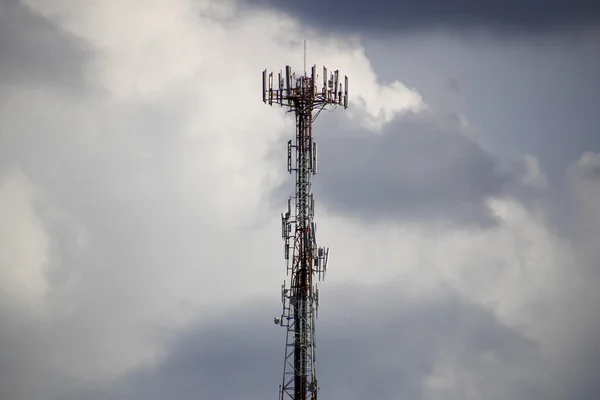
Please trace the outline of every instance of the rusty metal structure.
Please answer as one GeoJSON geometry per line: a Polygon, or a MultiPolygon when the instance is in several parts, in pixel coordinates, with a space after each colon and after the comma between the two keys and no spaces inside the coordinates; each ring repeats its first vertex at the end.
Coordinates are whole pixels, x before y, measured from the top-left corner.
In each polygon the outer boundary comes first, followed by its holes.
{"type": "Polygon", "coordinates": [[[312,125],[321,111],[327,107],[348,106],[348,76],[342,84],[338,70],[327,76],[327,69],[323,67],[322,81],[317,75],[317,68],[313,65],[309,76],[306,71],[306,49],[305,45],[304,73],[298,77],[288,65],[276,78],[272,72],[263,71],[262,98],[264,103],[271,105],[276,104],[286,108],[286,113],[295,113],[296,125],[295,140],[289,139],[287,146],[287,169],[290,174],[295,173],[296,179],[295,195],[289,198],[286,212],[282,214],[282,234],[287,273],[290,281],[282,286],[283,313],[273,321],[287,329],[283,378],[279,391],[280,400],[316,400],[319,390],[316,377],[315,326],[319,302],[318,282],[325,278],[329,249],[317,246],[316,225],[314,221],[315,203],[311,188],[311,177],[317,173],[317,147],[313,137],[312,125]]]}

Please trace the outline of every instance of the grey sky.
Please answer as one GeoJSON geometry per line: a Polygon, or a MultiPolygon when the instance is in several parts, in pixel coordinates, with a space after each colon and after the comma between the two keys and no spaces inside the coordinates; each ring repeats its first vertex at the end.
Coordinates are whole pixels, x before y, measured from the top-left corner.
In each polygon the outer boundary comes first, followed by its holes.
{"type": "Polygon", "coordinates": [[[488,40],[484,37],[476,36],[464,40],[455,35],[434,34],[401,36],[393,39],[365,38],[366,50],[372,57],[374,68],[384,80],[389,81],[401,74],[408,87],[417,87],[429,104],[441,111],[458,112],[465,115],[486,146],[506,155],[528,153],[537,157],[555,185],[561,184],[566,167],[587,150],[600,151],[600,117],[595,110],[600,101],[600,81],[597,76],[600,65],[600,43],[597,32],[589,32],[573,43],[558,35],[550,35],[537,39],[526,39],[510,44],[488,40]],[[450,80],[458,85],[459,91],[450,90],[450,80]]]}
{"type": "Polygon", "coordinates": [[[499,0],[428,0],[422,1],[406,0],[396,1],[378,0],[374,1],[352,0],[343,2],[329,1],[325,2],[314,0],[295,2],[279,0],[244,0],[250,4],[276,8],[298,17],[307,23],[325,30],[339,30],[353,32],[395,32],[418,31],[425,32],[437,28],[457,29],[462,30],[466,28],[489,28],[503,35],[511,35],[517,33],[536,33],[570,29],[588,25],[597,25],[600,21],[600,7],[594,0],[529,0],[525,2],[514,0],[503,1],[499,0]]]}
{"type": "Polygon", "coordinates": [[[463,127],[457,115],[443,115],[425,112],[400,116],[388,124],[380,134],[374,135],[364,132],[353,132],[351,126],[341,126],[337,132],[319,121],[314,126],[324,133],[318,139],[320,152],[319,175],[314,179],[315,194],[332,209],[363,216],[364,220],[395,219],[408,222],[446,220],[452,223],[487,226],[495,222],[485,203],[489,197],[507,194],[507,184],[515,179],[516,171],[509,171],[500,161],[467,136],[470,132],[463,127]]]}
{"type": "MultiPolygon", "coordinates": [[[[280,16],[248,14],[216,0],[205,11],[194,1],[61,3],[30,1],[31,8],[0,0],[0,207],[0,338],[0,398],[20,400],[204,398],[275,399],[283,362],[284,331],[271,322],[280,313],[279,286],[285,275],[278,217],[293,186],[290,176],[278,187],[285,168],[265,155],[285,156],[283,142],[294,135],[280,111],[260,104],[258,79],[262,64],[297,54],[279,41],[282,31],[298,40],[309,33],[287,23],[279,29],[280,16]],[[223,29],[220,17],[233,15],[239,20],[223,29]],[[232,116],[232,93],[244,104],[232,116]],[[258,201],[265,196],[278,204],[258,201]]],[[[360,46],[335,41],[338,29],[369,28],[378,18],[388,38],[363,35],[366,54],[380,83],[366,76],[350,76],[368,92],[381,93],[383,84],[397,79],[422,94],[431,111],[396,116],[380,133],[357,126],[341,110],[320,116],[315,125],[321,160],[314,182],[320,238],[333,247],[327,281],[321,288],[321,310],[316,332],[321,398],[442,399],[588,400],[598,393],[600,318],[595,307],[599,300],[598,202],[600,157],[579,158],[584,151],[598,151],[598,47],[593,31],[570,43],[557,33],[561,26],[597,22],[596,7],[580,13],[583,2],[548,3],[544,12],[509,1],[500,12],[495,3],[461,3],[461,9],[426,9],[422,3],[382,3],[369,18],[357,18],[364,4],[350,2],[331,28],[315,20],[326,36],[322,39],[342,71],[355,67],[347,54],[362,54],[360,46]],[[428,33],[440,21],[449,27],[491,23],[544,38],[521,43],[428,33]],[[553,183],[547,190],[525,189],[525,152],[537,157],[553,183]],[[409,9],[392,7],[410,7],[420,25],[409,32],[394,28],[409,9]],[[427,223],[438,218],[454,225],[441,233],[427,223]],[[556,228],[559,214],[570,224],[569,236],[556,228]],[[486,206],[489,199],[499,202],[493,210],[486,206]]],[[[302,10],[278,7],[308,21],[302,10]]],[[[365,111],[353,102],[354,116],[360,121],[365,111]]]]}

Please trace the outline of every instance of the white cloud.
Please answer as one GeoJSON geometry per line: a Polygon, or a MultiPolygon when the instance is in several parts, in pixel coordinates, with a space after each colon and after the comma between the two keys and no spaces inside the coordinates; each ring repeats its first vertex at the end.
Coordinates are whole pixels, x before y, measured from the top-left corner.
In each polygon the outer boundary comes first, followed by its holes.
{"type": "Polygon", "coordinates": [[[14,305],[26,312],[31,310],[40,311],[47,292],[47,285],[44,267],[48,257],[48,240],[42,224],[35,214],[35,189],[27,177],[17,168],[6,171],[0,182],[0,230],[0,274],[2,278],[0,282],[0,302],[6,305],[16,301],[14,305]]]}
{"type": "Polygon", "coordinates": [[[524,175],[522,178],[522,182],[527,185],[537,188],[541,189],[545,189],[549,187],[549,183],[546,176],[543,171],[541,166],[538,160],[533,156],[527,153],[524,158],[526,170],[524,175]]]}

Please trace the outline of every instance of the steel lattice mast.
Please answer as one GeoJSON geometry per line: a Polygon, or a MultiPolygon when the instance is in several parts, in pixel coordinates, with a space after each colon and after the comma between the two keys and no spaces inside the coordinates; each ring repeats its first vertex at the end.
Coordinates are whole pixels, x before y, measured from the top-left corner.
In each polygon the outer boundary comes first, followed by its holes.
{"type": "Polygon", "coordinates": [[[318,391],[315,366],[315,321],[318,308],[318,290],[316,282],[325,278],[329,249],[317,246],[316,237],[316,226],[313,220],[314,214],[314,198],[311,192],[311,177],[317,173],[317,148],[312,135],[312,124],[320,112],[328,105],[348,107],[348,80],[346,76],[343,87],[339,80],[339,71],[332,72],[328,80],[327,69],[323,67],[322,87],[317,88],[316,66],[312,66],[310,77],[306,72],[306,67],[303,75],[298,77],[286,66],[285,75],[280,71],[275,88],[273,74],[263,70],[263,103],[284,105],[288,112],[294,112],[296,119],[296,133],[295,142],[289,140],[287,150],[287,167],[290,174],[294,171],[296,175],[296,194],[289,199],[287,212],[282,215],[282,233],[287,270],[290,280],[282,286],[283,312],[281,318],[275,318],[275,323],[287,328],[287,334],[283,378],[283,382],[280,388],[280,400],[288,397],[294,400],[316,400],[318,391]],[[292,211],[292,202],[295,206],[292,211]]]}

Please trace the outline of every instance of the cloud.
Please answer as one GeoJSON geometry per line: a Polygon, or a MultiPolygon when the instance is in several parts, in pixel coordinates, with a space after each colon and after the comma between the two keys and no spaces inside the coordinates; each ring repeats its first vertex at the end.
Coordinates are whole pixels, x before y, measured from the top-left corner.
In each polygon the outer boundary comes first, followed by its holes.
{"type": "MultiPolygon", "coordinates": [[[[358,399],[371,394],[379,398],[448,399],[477,398],[473,393],[486,393],[486,399],[523,398],[531,394],[529,379],[537,375],[534,366],[539,366],[541,361],[535,344],[513,329],[503,325],[487,310],[448,290],[419,301],[397,293],[399,282],[392,287],[386,286],[366,289],[359,286],[330,288],[327,306],[323,311],[328,315],[319,321],[318,345],[319,353],[317,368],[321,396],[358,399]]],[[[98,398],[128,399],[139,398],[158,399],[168,395],[182,400],[203,397],[222,399],[237,397],[258,399],[270,396],[277,387],[283,353],[283,331],[270,323],[270,315],[263,311],[269,308],[268,303],[254,301],[207,325],[191,327],[174,339],[168,356],[156,366],[140,369],[125,377],[112,388],[98,394],[98,398]]]]}
{"type": "Polygon", "coordinates": [[[559,376],[552,387],[557,399],[567,396],[574,398],[587,398],[596,394],[600,389],[598,382],[591,372],[600,366],[600,348],[596,339],[600,333],[600,318],[591,308],[600,301],[597,288],[600,283],[600,255],[596,240],[600,227],[600,208],[597,200],[600,193],[600,180],[597,173],[600,157],[600,153],[586,152],[568,169],[566,186],[569,194],[567,206],[562,212],[566,212],[571,223],[569,231],[569,248],[573,255],[572,262],[563,265],[561,278],[562,282],[557,291],[555,307],[553,312],[557,327],[554,335],[557,341],[555,352],[561,356],[563,361],[559,376]]]}
{"type": "MultiPolygon", "coordinates": [[[[239,10],[233,3],[200,1],[51,2],[27,0],[31,13],[88,49],[64,60],[76,72],[64,84],[43,76],[32,91],[24,75],[10,79],[11,90],[0,91],[0,167],[3,175],[0,198],[7,224],[19,226],[23,235],[3,226],[0,252],[8,261],[0,265],[1,282],[22,281],[30,291],[0,293],[0,348],[3,371],[0,398],[35,399],[91,398],[107,393],[127,399],[151,389],[170,397],[173,393],[229,395],[239,387],[224,391],[219,379],[234,376],[263,397],[275,391],[279,381],[283,338],[281,330],[262,331],[278,312],[278,287],[284,276],[277,210],[265,201],[286,177],[280,158],[270,156],[293,133],[293,119],[260,103],[260,71],[264,68],[280,68],[290,60],[295,69],[303,63],[301,43],[290,38],[308,37],[311,57],[351,76],[353,107],[318,126],[331,126],[332,141],[319,135],[322,167],[314,185],[338,173],[347,156],[333,153],[335,136],[351,155],[356,142],[366,150],[390,151],[397,139],[404,156],[418,165],[444,142],[447,158],[423,177],[436,180],[439,174],[464,186],[455,192],[452,185],[429,187],[405,177],[404,186],[426,198],[431,193],[469,200],[481,217],[490,215],[499,222],[486,231],[442,230],[419,224],[365,224],[318,205],[319,239],[333,250],[317,335],[323,392],[333,395],[361,379],[365,390],[386,397],[399,377],[388,372],[397,365],[409,391],[431,398],[474,397],[482,389],[498,397],[535,398],[540,386],[535,370],[542,360],[564,374],[567,391],[593,390],[584,369],[597,364],[594,351],[579,359],[597,331],[590,304],[594,304],[594,218],[572,217],[580,235],[571,239],[558,236],[545,209],[537,204],[524,206],[519,198],[495,198],[499,186],[491,157],[465,134],[460,121],[431,115],[418,93],[399,82],[382,84],[358,39],[318,35],[299,26],[295,20],[263,10],[239,10]],[[371,348],[383,338],[401,354],[388,360],[389,348],[371,348]],[[358,369],[366,356],[370,376],[358,369]],[[66,90],[72,77],[80,91],[66,90]],[[486,213],[477,208],[490,198],[486,213]],[[409,126],[424,135],[407,134],[409,126]],[[439,295],[439,285],[452,288],[439,295]],[[382,293],[383,282],[394,286],[382,293]]],[[[573,212],[593,207],[594,182],[576,166],[573,171],[573,212]]],[[[542,168],[529,158],[528,182],[539,182],[542,168]]],[[[432,203],[453,217],[453,202],[432,203]]],[[[70,39],[55,44],[71,47],[70,39]]],[[[317,196],[327,197],[325,185],[317,196]]]]}
{"type": "Polygon", "coordinates": [[[319,174],[314,181],[316,194],[333,210],[351,215],[358,215],[364,220],[392,219],[410,222],[425,222],[444,220],[460,224],[489,225],[495,221],[487,205],[488,199],[506,194],[505,186],[515,179],[510,172],[502,170],[501,163],[470,136],[470,131],[457,115],[442,115],[430,110],[416,113],[405,113],[397,116],[377,134],[349,127],[344,133],[332,134],[332,130],[322,126],[317,129],[326,132],[319,136],[320,161],[319,174]]]}
{"type": "Polygon", "coordinates": [[[244,0],[248,5],[274,8],[295,16],[306,23],[324,30],[333,30],[351,32],[392,32],[425,31],[437,28],[445,28],[453,30],[462,30],[466,28],[482,28],[491,29],[502,35],[508,35],[516,33],[543,33],[581,28],[585,26],[597,26],[600,21],[600,8],[596,3],[586,0],[569,1],[557,0],[546,1],[536,0],[528,1],[527,7],[523,7],[523,3],[516,0],[502,1],[495,0],[481,1],[374,1],[353,0],[342,3],[314,1],[306,1],[301,3],[272,0],[244,0]]]}
{"type": "Polygon", "coordinates": [[[0,270],[5,271],[0,288],[0,297],[5,301],[15,300],[19,306],[38,308],[43,302],[48,288],[42,271],[48,257],[48,238],[41,222],[37,217],[33,206],[35,194],[31,183],[20,170],[8,171],[0,183],[0,208],[11,212],[3,213],[0,219],[0,241],[3,245],[4,250],[0,262],[0,270]]]}

